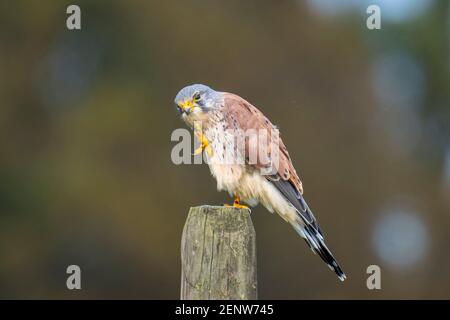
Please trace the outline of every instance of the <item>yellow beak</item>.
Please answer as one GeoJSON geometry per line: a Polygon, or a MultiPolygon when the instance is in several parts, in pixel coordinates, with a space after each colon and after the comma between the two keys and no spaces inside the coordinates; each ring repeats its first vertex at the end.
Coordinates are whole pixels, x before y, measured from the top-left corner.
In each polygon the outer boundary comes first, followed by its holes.
{"type": "Polygon", "coordinates": [[[183,112],[188,113],[189,113],[194,106],[194,103],[192,99],[189,99],[183,102],[179,105],[183,112]]]}

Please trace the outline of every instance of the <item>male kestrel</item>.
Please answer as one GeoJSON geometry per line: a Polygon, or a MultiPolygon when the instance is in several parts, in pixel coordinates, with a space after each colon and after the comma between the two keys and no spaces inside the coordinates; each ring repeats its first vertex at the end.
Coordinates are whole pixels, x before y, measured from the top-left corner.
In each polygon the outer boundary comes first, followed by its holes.
{"type": "Polygon", "coordinates": [[[175,99],[176,106],[186,124],[193,129],[201,144],[195,153],[200,153],[205,150],[211,173],[216,178],[218,190],[226,190],[235,198],[233,206],[240,208],[244,206],[241,201],[253,206],[260,202],[266,208],[271,212],[276,212],[286,221],[290,223],[297,232],[307,243],[312,250],[320,256],[337,275],[342,282],[346,277],[344,273],[325,244],[322,232],[312,212],[303,198],[303,187],[284,144],[278,136],[278,130],[257,108],[242,98],[234,94],[216,91],[207,86],[195,83],[180,90],[175,99]],[[256,133],[256,139],[251,137],[248,132],[256,133]],[[240,147],[238,141],[242,142],[240,147]]]}

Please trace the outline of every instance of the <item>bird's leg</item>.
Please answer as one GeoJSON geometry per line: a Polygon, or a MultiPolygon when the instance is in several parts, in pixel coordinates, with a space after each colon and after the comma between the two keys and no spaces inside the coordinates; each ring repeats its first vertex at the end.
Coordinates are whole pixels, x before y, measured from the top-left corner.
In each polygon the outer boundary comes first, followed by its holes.
{"type": "Polygon", "coordinates": [[[240,203],[240,197],[238,196],[236,196],[233,203],[233,206],[237,208],[244,208],[248,209],[248,206],[244,205],[240,203]]]}
{"type": "Polygon", "coordinates": [[[194,155],[197,155],[201,153],[209,146],[209,142],[202,133],[197,133],[196,135],[198,139],[200,142],[200,146],[194,151],[194,155]]]}
{"type": "Polygon", "coordinates": [[[212,154],[212,150],[208,140],[207,139],[203,133],[204,132],[202,132],[198,130],[193,131],[200,142],[200,146],[194,151],[194,155],[197,155],[201,153],[206,149],[207,152],[210,157],[212,154]]]}
{"type": "Polygon", "coordinates": [[[248,209],[248,206],[244,205],[240,203],[240,198],[239,196],[235,196],[235,198],[233,204],[234,205],[230,205],[226,204],[223,206],[229,207],[233,206],[233,207],[241,209],[241,208],[245,208],[248,209]]]}

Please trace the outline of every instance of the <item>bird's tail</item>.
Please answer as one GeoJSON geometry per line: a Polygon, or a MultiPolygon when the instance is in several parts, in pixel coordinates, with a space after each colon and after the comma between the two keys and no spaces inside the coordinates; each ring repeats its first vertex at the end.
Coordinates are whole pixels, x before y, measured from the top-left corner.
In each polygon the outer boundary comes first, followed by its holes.
{"type": "Polygon", "coordinates": [[[331,270],[335,272],[340,280],[343,281],[347,278],[345,274],[332,254],[325,244],[322,234],[311,225],[306,225],[298,223],[292,225],[297,232],[307,243],[313,252],[318,254],[324,262],[328,265],[331,270]]]}

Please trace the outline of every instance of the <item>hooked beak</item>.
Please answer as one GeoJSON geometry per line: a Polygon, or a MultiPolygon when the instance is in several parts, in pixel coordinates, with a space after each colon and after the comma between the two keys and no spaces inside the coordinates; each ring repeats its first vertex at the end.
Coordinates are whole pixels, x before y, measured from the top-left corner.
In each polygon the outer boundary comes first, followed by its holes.
{"type": "Polygon", "coordinates": [[[177,104],[177,108],[181,115],[182,114],[189,114],[192,110],[194,106],[193,101],[191,100],[187,100],[179,104],[177,104]]]}

